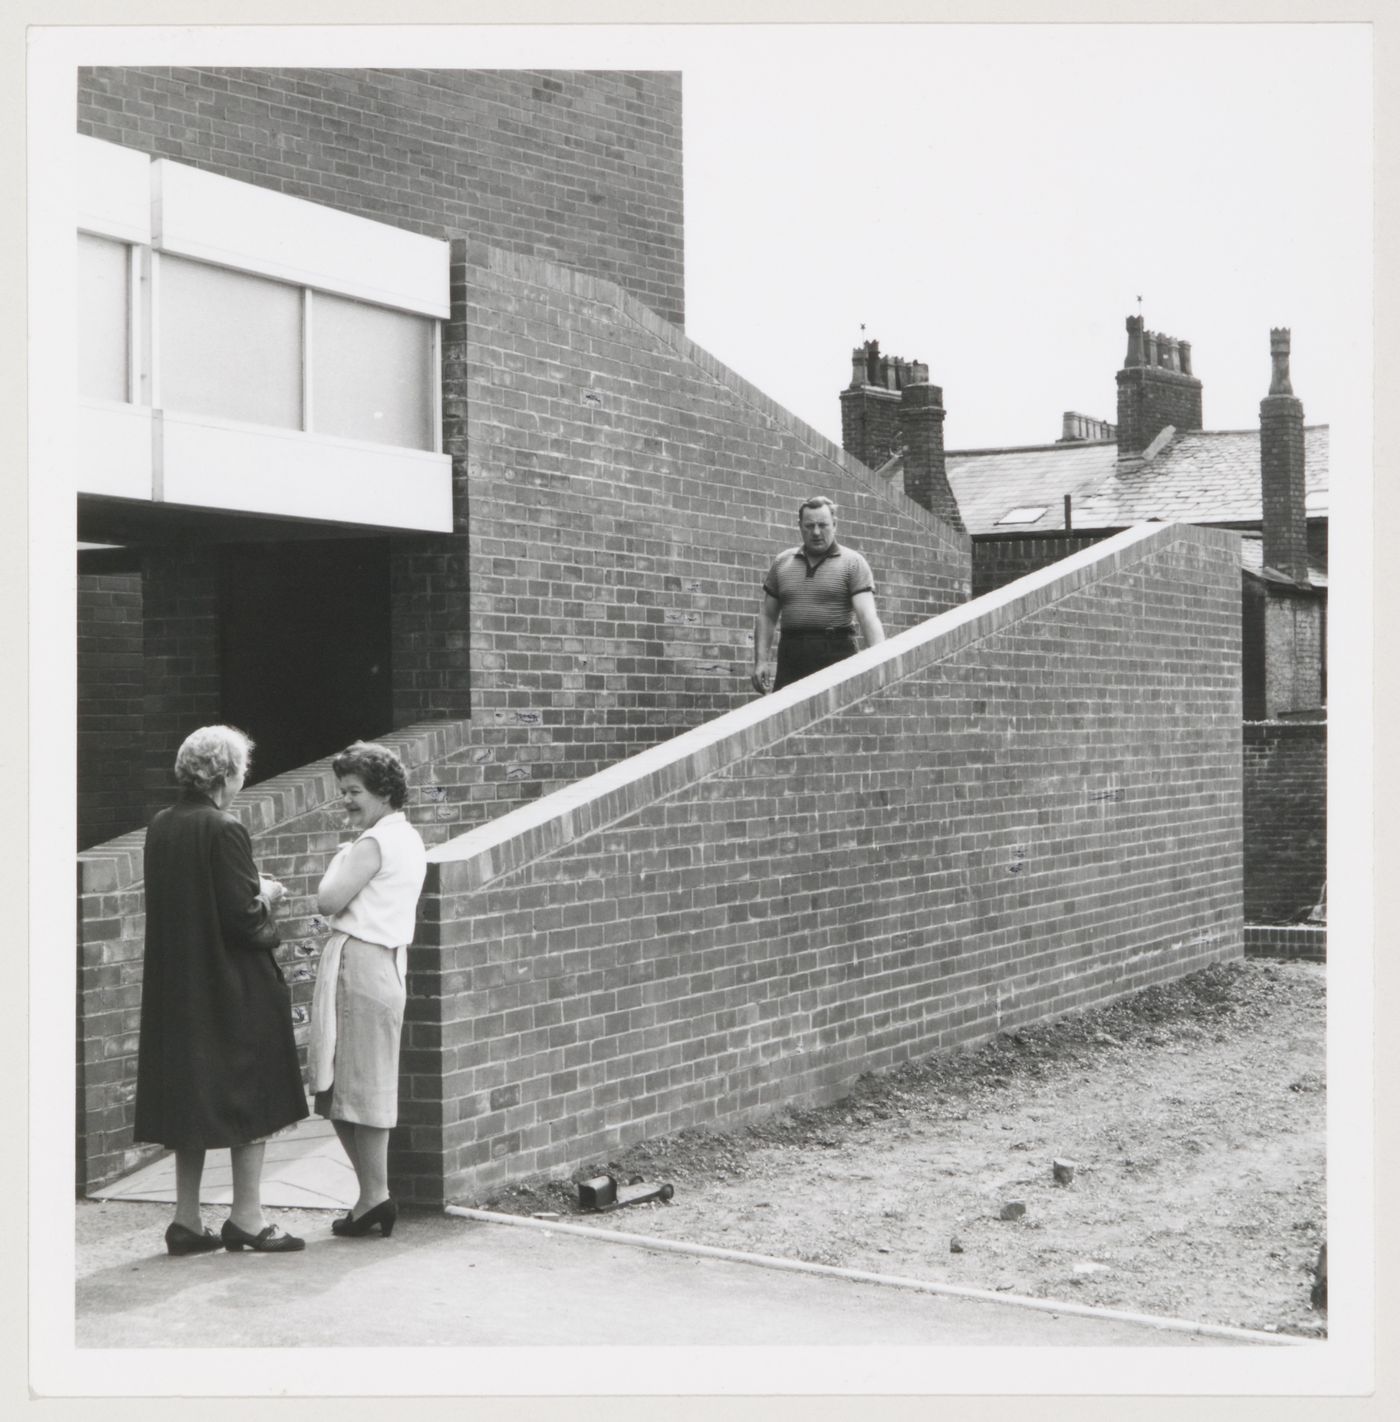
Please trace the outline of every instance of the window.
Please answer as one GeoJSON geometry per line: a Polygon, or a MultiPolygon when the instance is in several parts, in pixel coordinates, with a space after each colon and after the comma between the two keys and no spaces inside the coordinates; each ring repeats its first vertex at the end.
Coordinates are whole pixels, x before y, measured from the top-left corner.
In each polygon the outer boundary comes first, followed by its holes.
{"type": "Polygon", "coordinates": [[[1048,506],[1020,506],[1012,509],[995,522],[999,525],[1026,525],[1036,522],[1046,511],[1048,506]]]}
{"type": "Polygon", "coordinates": [[[434,321],[430,318],[318,292],[311,294],[311,426],[316,432],[423,450],[433,450],[434,321]]]}
{"type": "Polygon", "coordinates": [[[78,234],[78,313],[77,348],[78,390],[81,397],[122,402],[130,400],[130,249],[126,244],[82,233],[78,234]]]}
{"type": "Polygon", "coordinates": [[[174,412],[212,415],[269,426],[294,429],[302,428],[302,291],[298,287],[181,258],[162,256],[159,269],[160,405],[174,412]]]}

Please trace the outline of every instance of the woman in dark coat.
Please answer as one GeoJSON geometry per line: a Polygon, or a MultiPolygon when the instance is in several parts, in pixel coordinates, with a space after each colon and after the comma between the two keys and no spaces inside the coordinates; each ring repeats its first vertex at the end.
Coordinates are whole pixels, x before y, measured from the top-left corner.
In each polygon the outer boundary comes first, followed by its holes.
{"type": "Polygon", "coordinates": [[[259,1190],[265,1139],[308,1115],[293,1032],[289,991],[273,953],[280,939],[272,919],[285,890],[278,881],[258,875],[248,833],[228,808],[245,783],[252,743],[237,729],[213,725],[193,732],[178,751],[175,772],[182,791],[176,803],[154,816],[145,843],[146,928],[134,1137],[176,1151],[177,1210],[165,1238],[170,1253],[185,1254],[217,1249],[290,1252],[305,1245],[265,1219],[259,1190]],[[203,1226],[200,1210],[200,1188],[206,1149],[230,1148],[234,1195],[230,1217],[217,1237],[203,1226]]]}

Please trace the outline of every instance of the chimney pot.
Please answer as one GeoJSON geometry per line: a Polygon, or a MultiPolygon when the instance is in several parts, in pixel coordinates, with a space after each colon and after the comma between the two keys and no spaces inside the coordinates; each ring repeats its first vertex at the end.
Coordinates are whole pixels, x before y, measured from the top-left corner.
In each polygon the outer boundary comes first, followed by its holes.
{"type": "Polygon", "coordinates": [[[867,368],[866,350],[862,347],[857,347],[852,352],[852,376],[850,388],[857,389],[866,382],[867,368]]]}
{"type": "Polygon", "coordinates": [[[1130,315],[1126,320],[1126,327],[1128,334],[1128,345],[1124,363],[1124,369],[1144,365],[1143,317],[1130,315]]]}
{"type": "Polygon", "coordinates": [[[1272,371],[1269,395],[1293,395],[1289,366],[1291,349],[1291,328],[1271,328],[1270,336],[1271,346],[1272,371]]]}

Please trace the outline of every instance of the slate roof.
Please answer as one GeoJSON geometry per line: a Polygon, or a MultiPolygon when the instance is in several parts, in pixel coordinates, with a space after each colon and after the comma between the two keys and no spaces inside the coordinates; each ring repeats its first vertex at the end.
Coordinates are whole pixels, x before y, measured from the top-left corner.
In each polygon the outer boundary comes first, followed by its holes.
{"type": "MultiPolygon", "coordinates": [[[[1262,538],[1258,535],[1246,533],[1241,536],[1240,544],[1241,554],[1241,567],[1244,572],[1265,578],[1262,542],[1262,538]]],[[[1313,586],[1324,589],[1328,587],[1327,566],[1311,556],[1308,561],[1309,581],[1313,586]]]]}
{"type": "Polygon", "coordinates": [[[948,453],[946,457],[947,476],[968,532],[1063,529],[1063,497],[1069,493],[1076,511],[1081,496],[1098,488],[1111,476],[1116,465],[1117,447],[1115,441],[1088,441],[1044,446],[948,453]],[[1046,512],[1036,520],[999,526],[997,522],[1014,509],[1032,509],[1043,506],[1046,512]]]}
{"type": "MultiPolygon", "coordinates": [[[[1063,497],[1072,496],[1072,526],[1077,530],[1117,529],[1150,519],[1201,524],[1258,524],[1262,522],[1258,429],[1239,431],[1177,432],[1149,461],[1119,469],[1115,442],[1095,441],[1009,449],[948,452],[946,465],[949,481],[970,534],[1026,532],[1064,529],[1063,497]],[[1007,523],[1006,516],[1017,509],[1026,511],[1021,519],[1007,523]]],[[[1308,516],[1328,516],[1328,426],[1305,428],[1305,484],[1308,516]]]]}

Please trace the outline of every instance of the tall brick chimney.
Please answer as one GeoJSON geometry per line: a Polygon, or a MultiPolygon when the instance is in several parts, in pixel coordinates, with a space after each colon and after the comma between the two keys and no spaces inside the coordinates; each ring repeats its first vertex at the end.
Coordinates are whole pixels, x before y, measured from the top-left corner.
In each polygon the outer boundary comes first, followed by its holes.
{"type": "Polygon", "coordinates": [[[1120,456],[1140,454],[1168,424],[1180,431],[1202,429],[1202,383],[1191,374],[1190,343],[1144,329],[1142,316],[1127,317],[1128,347],[1123,367],[1117,372],[1118,398],[1117,437],[1120,456]]]}
{"type": "Polygon", "coordinates": [[[1263,557],[1265,565],[1305,586],[1308,582],[1305,476],[1304,414],[1301,401],[1293,395],[1289,369],[1291,334],[1289,328],[1275,328],[1270,331],[1272,375],[1269,391],[1260,406],[1260,458],[1263,522],[1263,557]]]}
{"type": "Polygon", "coordinates": [[[929,384],[927,364],[880,354],[878,342],[871,339],[852,351],[852,381],[841,393],[843,450],[872,468],[879,468],[902,450],[904,491],[940,519],[959,530],[966,531],[947,477],[943,437],[944,411],[941,388],[929,384]]]}
{"type": "Polygon", "coordinates": [[[907,362],[880,354],[878,341],[871,340],[852,350],[852,377],[850,385],[840,395],[842,418],[842,448],[870,468],[879,468],[899,449],[901,442],[898,415],[900,389],[907,375],[907,362]]]}
{"type": "Polygon", "coordinates": [[[915,361],[910,367],[910,381],[903,387],[898,414],[903,446],[903,477],[905,492],[941,520],[960,531],[966,531],[959,509],[947,479],[943,427],[946,413],[942,401],[942,388],[929,384],[927,366],[915,361]]]}

